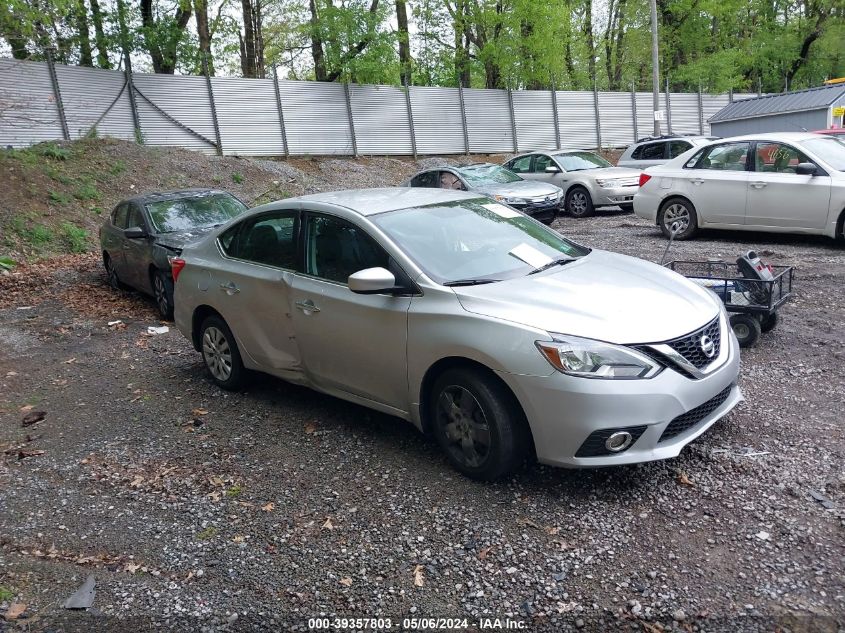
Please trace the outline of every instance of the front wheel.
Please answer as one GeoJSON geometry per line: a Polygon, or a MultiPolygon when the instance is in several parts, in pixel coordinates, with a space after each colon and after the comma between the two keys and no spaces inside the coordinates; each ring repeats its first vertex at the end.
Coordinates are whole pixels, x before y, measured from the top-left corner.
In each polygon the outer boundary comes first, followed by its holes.
{"type": "Polygon", "coordinates": [[[226,390],[236,390],[242,386],[245,380],[246,374],[236,342],[231,331],[223,319],[215,315],[207,317],[203,322],[200,331],[201,348],[204,361],[215,383],[226,390]]]}
{"type": "Polygon", "coordinates": [[[730,323],[734,333],[736,336],[740,347],[745,348],[755,345],[761,335],[761,324],[757,317],[749,314],[735,314],[730,317],[730,323]]]}
{"type": "Polygon", "coordinates": [[[673,198],[668,200],[662,205],[658,214],[658,223],[666,238],[671,237],[675,231],[674,240],[685,240],[690,238],[698,231],[698,222],[696,210],[689,201],[679,198],[673,198]]]}
{"type": "Polygon", "coordinates": [[[566,208],[573,217],[578,218],[585,218],[591,216],[594,211],[594,206],[592,200],[588,191],[582,187],[573,187],[568,193],[566,199],[566,208]]]}
{"type": "Polygon", "coordinates": [[[454,468],[473,479],[492,481],[512,473],[524,462],[528,452],[527,422],[521,409],[506,387],[492,375],[474,369],[452,369],[443,373],[435,383],[429,404],[435,437],[454,468]]]}
{"type": "Polygon", "coordinates": [[[154,297],[161,317],[166,320],[172,320],[174,309],[174,287],[173,280],[162,271],[158,270],[153,273],[152,283],[153,282],[154,297]]]}

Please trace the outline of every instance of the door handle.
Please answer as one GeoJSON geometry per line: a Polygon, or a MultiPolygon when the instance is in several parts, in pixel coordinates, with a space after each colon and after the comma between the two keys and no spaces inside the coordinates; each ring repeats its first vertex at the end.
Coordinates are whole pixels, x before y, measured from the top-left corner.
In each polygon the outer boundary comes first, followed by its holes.
{"type": "Polygon", "coordinates": [[[232,281],[227,284],[220,283],[220,289],[227,293],[230,296],[240,292],[240,289],[232,281]]]}
{"type": "Polygon", "coordinates": [[[320,312],[320,308],[315,305],[311,299],[303,301],[296,302],[295,306],[306,314],[308,314],[320,312]]]}
{"type": "Polygon", "coordinates": [[[762,181],[754,181],[756,182],[751,182],[750,185],[755,188],[760,189],[766,186],[767,184],[766,182],[762,181]]]}
{"type": "Polygon", "coordinates": [[[705,182],[704,179],[694,178],[696,179],[691,179],[691,183],[696,185],[700,185],[704,183],[705,182]]]}

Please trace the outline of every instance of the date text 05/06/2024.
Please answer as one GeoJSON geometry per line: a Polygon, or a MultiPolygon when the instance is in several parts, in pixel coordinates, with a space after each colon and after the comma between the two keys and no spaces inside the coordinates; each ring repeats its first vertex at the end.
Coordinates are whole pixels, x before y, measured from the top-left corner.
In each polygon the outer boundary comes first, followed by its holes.
{"type": "Polygon", "coordinates": [[[476,621],[472,621],[466,618],[433,618],[426,617],[404,618],[400,621],[389,618],[336,618],[318,617],[308,619],[308,629],[313,630],[403,630],[407,631],[420,630],[463,630],[471,627],[477,630],[527,630],[527,625],[526,621],[507,618],[482,618],[476,621]]]}

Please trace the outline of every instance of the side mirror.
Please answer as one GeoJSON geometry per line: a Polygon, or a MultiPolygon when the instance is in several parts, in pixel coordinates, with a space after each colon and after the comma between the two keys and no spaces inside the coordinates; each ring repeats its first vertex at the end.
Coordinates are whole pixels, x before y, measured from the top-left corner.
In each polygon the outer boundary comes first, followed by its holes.
{"type": "Polygon", "coordinates": [[[124,237],[128,239],[138,239],[142,238],[147,237],[147,232],[143,228],[139,227],[131,227],[124,230],[124,237]]]}
{"type": "Polygon", "coordinates": [[[812,176],[816,175],[818,169],[816,165],[812,163],[806,162],[808,163],[801,163],[797,165],[795,173],[799,175],[808,175],[812,176]]]}
{"type": "Polygon", "coordinates": [[[394,291],[396,282],[394,275],[386,269],[381,267],[375,267],[356,272],[348,277],[348,286],[351,291],[357,294],[380,294],[394,291]]]}
{"type": "Polygon", "coordinates": [[[561,172],[560,168],[555,165],[550,165],[545,168],[545,173],[553,174],[555,173],[559,173],[561,172]]]}

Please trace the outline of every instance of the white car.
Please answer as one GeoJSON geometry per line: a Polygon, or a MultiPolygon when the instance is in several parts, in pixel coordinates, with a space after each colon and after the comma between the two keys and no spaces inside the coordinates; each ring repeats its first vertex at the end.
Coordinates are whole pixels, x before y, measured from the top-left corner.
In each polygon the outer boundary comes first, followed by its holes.
{"type": "Polygon", "coordinates": [[[701,228],[748,230],[825,235],[834,238],[842,236],[845,217],[845,142],[811,133],[770,133],[728,138],[689,151],[663,165],[647,169],[640,176],[640,187],[634,198],[634,214],[657,224],[668,237],[674,228],[678,231],[674,239],[689,239],[701,228]]]}

